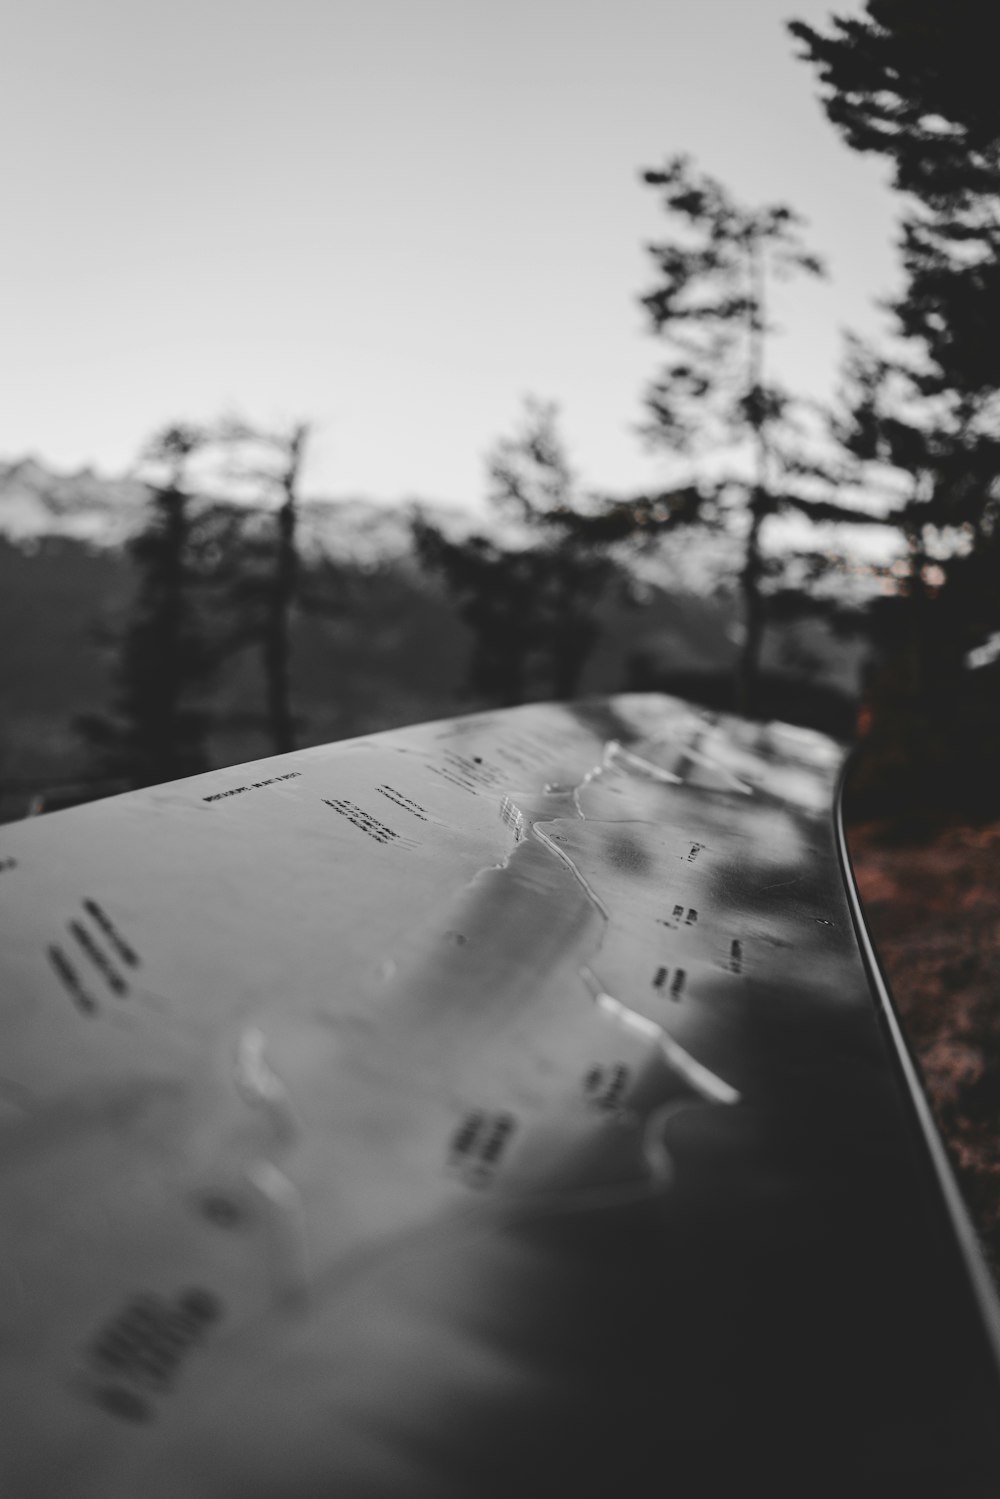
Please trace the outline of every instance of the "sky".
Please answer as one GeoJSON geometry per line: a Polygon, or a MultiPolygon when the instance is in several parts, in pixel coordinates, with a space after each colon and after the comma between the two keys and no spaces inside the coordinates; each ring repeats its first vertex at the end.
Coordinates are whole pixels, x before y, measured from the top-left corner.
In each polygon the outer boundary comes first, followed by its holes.
{"type": "Polygon", "coordinates": [[[484,457],[498,437],[516,428],[525,396],[557,401],[569,456],[587,485],[617,491],[666,483],[669,461],[644,446],[642,394],[664,352],[646,328],[638,297],[654,283],[646,245],[666,232],[666,219],[639,172],[683,150],[747,204],[784,200],[808,218],[810,243],[829,260],[832,279],[782,291],[774,367],[800,394],[832,395],[844,327],[873,335],[885,322],[875,303],[894,287],[897,204],[887,189],[885,167],[844,148],[819,106],[816,80],[783,27],[790,16],[822,24],[830,11],[858,13],[851,0],[425,0],[5,0],[0,91],[0,458],[36,455],[59,467],[125,471],[150,433],[170,420],[211,421],[229,412],[268,426],[308,419],[315,427],[303,484],[308,494],[427,500],[477,508],[485,492],[484,457]]]}

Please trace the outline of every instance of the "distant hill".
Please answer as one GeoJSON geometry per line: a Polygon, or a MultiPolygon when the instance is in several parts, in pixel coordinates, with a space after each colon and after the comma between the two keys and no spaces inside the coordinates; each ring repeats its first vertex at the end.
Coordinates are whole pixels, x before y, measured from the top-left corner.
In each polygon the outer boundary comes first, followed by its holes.
{"type": "Polygon", "coordinates": [[[97,475],[89,468],[72,473],[59,473],[32,456],[14,462],[0,462],[0,534],[24,546],[45,538],[62,538],[108,547],[119,546],[138,523],[147,494],[146,486],[132,478],[111,478],[97,475]]]}
{"type": "MultiPolygon", "coordinates": [[[[57,471],[33,456],[14,461],[0,461],[0,536],[25,548],[47,539],[73,540],[100,549],[120,548],[142,524],[150,487],[133,476],[102,476],[87,468],[67,473],[57,471]]],[[[406,509],[360,497],[304,498],[300,508],[301,541],[306,554],[326,554],[367,564],[398,556],[411,550],[406,509]]],[[[468,514],[444,506],[422,506],[449,532],[466,532],[471,524],[468,514]]]]}

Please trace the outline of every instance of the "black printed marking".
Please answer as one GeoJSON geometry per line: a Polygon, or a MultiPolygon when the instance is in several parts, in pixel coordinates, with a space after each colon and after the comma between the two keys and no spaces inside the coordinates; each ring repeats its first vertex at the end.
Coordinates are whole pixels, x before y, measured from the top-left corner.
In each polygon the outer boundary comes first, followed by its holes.
{"type": "Polygon", "coordinates": [[[660,966],[656,971],[653,981],[653,987],[657,989],[661,989],[666,981],[668,970],[665,966],[660,966]]]}
{"type": "Polygon", "coordinates": [[[202,798],[204,802],[211,803],[243,794],[252,790],[263,788],[298,777],[303,773],[296,771],[292,771],[283,774],[208,795],[202,798]]]}
{"type": "Polygon", "coordinates": [[[699,854],[706,846],[701,843],[695,843],[691,845],[687,858],[688,862],[695,862],[699,854]]]}
{"type": "Polygon", "coordinates": [[[442,757],[442,762],[428,767],[435,773],[468,791],[474,793],[484,788],[499,789],[503,780],[500,772],[487,764],[481,756],[468,757],[451,750],[444,750],[442,757]]]}
{"type": "Polygon", "coordinates": [[[686,980],[686,971],[679,967],[675,972],[670,985],[670,997],[676,1000],[679,1000],[683,992],[686,980]]]}
{"type": "Polygon", "coordinates": [[[474,1109],[468,1113],[452,1137],[450,1151],[451,1164],[471,1184],[482,1184],[492,1175],[502,1156],[516,1127],[516,1121],[513,1115],[505,1111],[490,1112],[474,1109]]]}
{"type": "Polygon", "coordinates": [[[136,953],[120,934],[111,920],[100,905],[94,899],[85,899],[82,904],[85,910],[98,926],[120,959],[130,967],[137,967],[140,961],[136,953]]]}
{"type": "Polygon", "coordinates": [[[680,904],[675,904],[670,917],[659,919],[659,924],[673,928],[677,927],[684,913],[684,907],[680,904]]]}
{"type": "Polygon", "coordinates": [[[379,843],[385,845],[398,839],[398,834],[352,802],[340,798],[331,800],[323,797],[323,802],[349,821],[355,826],[379,843]]]}
{"type": "Polygon", "coordinates": [[[150,1419],[153,1413],[148,1397],[165,1393],[171,1388],[185,1358],[203,1339],[209,1326],[222,1315],[222,1303],[212,1292],[192,1288],[173,1300],[151,1293],[140,1294],[102,1328],[86,1352],[86,1368],[94,1400],[110,1413],[131,1421],[150,1419]]]}
{"type": "Polygon", "coordinates": [[[743,949],[741,941],[737,939],[732,939],[730,951],[730,960],[729,964],[731,971],[738,974],[742,972],[743,962],[743,949]]]}
{"type": "Polygon", "coordinates": [[[696,909],[690,908],[687,913],[685,920],[685,924],[690,925],[696,924],[698,919],[698,913],[696,909]]]}
{"type": "Polygon", "coordinates": [[[589,1069],[584,1078],[584,1090],[590,1103],[604,1111],[617,1110],[621,1105],[629,1080],[629,1069],[622,1064],[617,1063],[606,1066],[595,1066],[589,1069]]]}
{"type": "Polygon", "coordinates": [[[419,805],[393,787],[383,783],[375,788],[376,792],[382,795],[401,808],[408,811],[420,820],[427,821],[429,813],[419,805]]]}
{"type": "Polygon", "coordinates": [[[113,966],[106,954],[102,951],[89,932],[79,921],[72,920],[67,924],[70,932],[98,970],[113,992],[120,995],[126,995],[128,988],[126,982],[113,966]]]}
{"type": "Polygon", "coordinates": [[[485,1116],[481,1111],[471,1111],[465,1118],[455,1133],[452,1140],[452,1151],[454,1155],[467,1155],[482,1126],[485,1116]]]}
{"type": "Polygon", "coordinates": [[[84,987],[76,971],[63,951],[58,945],[52,944],[47,949],[49,960],[60,978],[74,1003],[83,1014],[92,1015],[97,1012],[97,1004],[84,987]]]}
{"type": "Polygon", "coordinates": [[[482,1148],[483,1159],[492,1166],[497,1162],[505,1147],[507,1139],[514,1127],[514,1120],[508,1116],[495,1124],[482,1148]]]}

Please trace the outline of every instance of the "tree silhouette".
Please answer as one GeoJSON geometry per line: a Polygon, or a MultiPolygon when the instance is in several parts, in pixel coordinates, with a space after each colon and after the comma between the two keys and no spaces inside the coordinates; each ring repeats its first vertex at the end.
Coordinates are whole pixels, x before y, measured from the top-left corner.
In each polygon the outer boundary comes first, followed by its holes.
{"type": "Polygon", "coordinates": [[[292,619],[302,580],[298,541],[301,472],[310,428],[301,422],[284,431],[272,431],[231,419],[216,426],[210,440],[229,453],[228,474],[250,498],[243,539],[231,585],[231,595],[236,611],[235,644],[255,643],[261,651],[268,730],[275,753],[286,753],[296,748],[297,736],[291,685],[292,619]]]}
{"type": "Polygon", "coordinates": [[[796,468],[791,456],[793,402],[767,372],[768,341],[775,330],[767,311],[772,281],[800,274],[823,275],[822,263],[801,241],[799,217],[787,206],[743,207],[718,181],[697,171],[690,158],[679,154],[659,170],[644,171],[643,182],[659,190],[673,231],[669,239],[647,247],[658,272],[658,282],[642,299],[654,332],[666,342],[670,357],[647,394],[651,439],[684,459],[702,462],[701,494],[742,528],[742,562],[737,580],[743,607],[744,637],[736,668],[735,697],[740,712],[753,712],[766,612],[765,581],[771,569],[763,545],[766,520],[791,504],[808,513],[808,498],[794,492],[790,480],[796,468]]]}
{"type": "MultiPolygon", "coordinates": [[[[993,334],[1000,318],[1000,100],[995,85],[989,9],[966,0],[869,0],[864,17],[832,18],[829,34],[795,21],[790,28],[819,72],[827,115],[856,150],[884,155],[893,163],[896,187],[908,197],[902,227],[903,294],[891,305],[906,354],[869,363],[879,370],[881,404],[859,411],[870,436],[873,422],[891,406],[910,430],[918,470],[932,450],[941,500],[953,506],[957,522],[971,525],[980,538],[993,533],[994,490],[1000,467],[1000,343],[993,334]],[[912,434],[917,427],[934,434],[924,442],[912,434]]],[[[897,466],[907,467],[899,423],[887,439],[897,466]]]]}
{"type": "MultiPolygon", "coordinates": [[[[893,517],[903,538],[907,562],[884,614],[898,614],[894,662],[907,694],[913,753],[934,762],[934,738],[960,737],[956,695],[963,680],[962,656],[1000,623],[1000,348],[993,332],[1000,317],[1000,107],[993,74],[989,9],[961,0],[945,4],[940,0],[869,0],[862,17],[832,17],[825,33],[797,21],[790,27],[820,75],[827,114],[853,148],[882,155],[892,163],[896,187],[906,195],[901,244],[904,290],[892,305],[897,333],[889,354],[854,347],[849,359],[849,406],[838,431],[845,451],[871,475],[888,474],[898,498],[893,517]]],[[[991,738],[1000,744],[1000,725],[994,724],[991,738]]],[[[978,708],[976,738],[983,739],[978,708]]]]}
{"type": "Polygon", "coordinates": [[[131,616],[120,643],[112,715],[87,715],[78,720],[79,729],[96,752],[102,771],[137,788],[197,773],[208,767],[206,740],[210,716],[197,700],[207,687],[218,660],[197,592],[213,516],[200,508],[187,486],[188,463],[206,442],[206,433],[195,426],[174,424],[155,434],[142,452],[142,467],[158,476],[149,486],[149,521],[128,545],[139,578],[131,616]]]}
{"type": "Polygon", "coordinates": [[[827,114],[855,150],[880,154],[892,162],[896,187],[908,197],[900,241],[906,289],[893,306],[899,334],[920,357],[909,356],[915,377],[911,395],[947,399],[945,423],[977,443],[983,434],[995,434],[1000,418],[996,400],[1000,385],[1000,344],[993,334],[1000,311],[1000,102],[995,85],[989,9],[965,0],[908,0],[905,5],[886,0],[869,0],[864,18],[832,18],[828,35],[797,21],[790,28],[819,72],[827,114]]]}
{"type": "Polygon", "coordinates": [[[800,21],[789,22],[789,30],[803,45],[803,56],[815,65],[826,92],[823,101],[828,115],[853,149],[885,155],[894,163],[896,188],[929,207],[980,202],[996,191],[999,164],[994,148],[1000,133],[1000,99],[997,94],[990,11],[975,0],[866,0],[862,16],[831,17],[826,33],[800,21]]]}
{"type": "Polygon", "coordinates": [[[468,673],[468,690],[489,702],[506,706],[543,696],[566,700],[576,695],[583,669],[600,633],[596,610],[614,571],[598,532],[577,524],[585,504],[557,428],[556,406],[529,398],[519,429],[511,436],[500,439],[488,457],[489,503],[494,515],[494,533],[450,539],[423,514],[414,516],[413,533],[419,557],[443,578],[474,638],[468,673]]]}

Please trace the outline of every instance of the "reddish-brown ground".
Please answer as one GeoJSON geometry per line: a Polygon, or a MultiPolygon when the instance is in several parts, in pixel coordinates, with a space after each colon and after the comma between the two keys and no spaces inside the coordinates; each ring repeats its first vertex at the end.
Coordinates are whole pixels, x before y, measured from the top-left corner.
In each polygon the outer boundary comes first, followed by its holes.
{"type": "Polygon", "coordinates": [[[848,829],[848,842],[870,930],[911,1046],[920,1065],[933,1108],[992,1267],[1000,1285],[1000,821],[983,826],[952,826],[934,831],[906,830],[897,824],[867,823],[848,829]]]}

